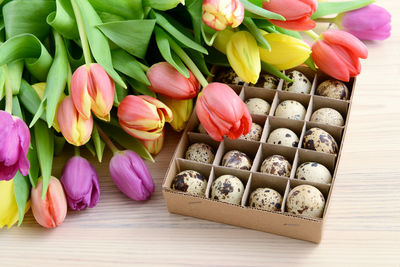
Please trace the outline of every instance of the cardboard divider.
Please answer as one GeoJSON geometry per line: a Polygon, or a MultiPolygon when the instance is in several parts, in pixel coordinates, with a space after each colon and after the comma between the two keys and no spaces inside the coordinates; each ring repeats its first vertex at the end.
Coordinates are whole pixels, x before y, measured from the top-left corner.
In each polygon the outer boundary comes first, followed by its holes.
{"type": "Polygon", "coordinates": [[[260,141],[261,141],[262,137],[264,133],[264,128],[267,120],[267,116],[259,115],[255,114],[251,114],[253,124],[254,123],[256,123],[261,126],[263,130],[260,141]]]}
{"type": "Polygon", "coordinates": [[[346,123],[347,114],[348,114],[349,103],[346,101],[338,100],[325,97],[317,95],[312,96],[312,106],[311,115],[316,111],[322,108],[331,108],[337,111],[341,114],[343,118],[345,123],[346,123]]]}
{"type": "MultiPolygon", "coordinates": [[[[296,170],[301,164],[308,162],[316,162],[321,164],[327,168],[330,172],[333,178],[335,178],[333,176],[335,169],[337,156],[333,154],[318,152],[310,150],[303,149],[299,149],[298,152],[298,158],[296,170]]],[[[296,179],[295,175],[293,178],[296,179]]]]}
{"type": "Polygon", "coordinates": [[[219,161],[215,161],[215,165],[217,165],[221,166],[222,164],[222,159],[224,155],[228,152],[233,150],[237,150],[241,152],[246,154],[251,160],[252,162],[252,167],[258,150],[260,146],[259,142],[243,140],[242,139],[232,140],[225,138],[225,139],[222,145],[221,144],[222,149],[221,158],[218,158],[219,161]]]}
{"type": "MultiPolygon", "coordinates": [[[[353,98],[353,94],[355,82],[355,78],[353,77],[351,77],[349,82],[344,82],[349,91],[349,96],[350,94],[349,100],[338,100],[339,101],[343,101],[348,102],[352,100],[353,98]]],[[[335,79],[320,71],[318,71],[316,76],[317,79],[316,88],[322,83],[327,80],[331,79],[335,79]]],[[[330,98],[326,97],[325,98],[331,99],[333,98],[330,98]]],[[[337,99],[333,99],[334,100],[336,100],[337,99]]]]}
{"type": "MultiPolygon", "coordinates": [[[[214,155],[215,156],[220,144],[220,142],[216,141],[209,136],[210,135],[193,132],[188,132],[187,134],[188,140],[187,140],[185,149],[182,154],[177,155],[176,154],[177,158],[183,158],[184,160],[186,152],[189,147],[190,146],[195,143],[204,143],[209,145],[212,147],[214,155]]],[[[214,156],[214,160],[215,162],[215,158],[214,156]]]]}
{"type": "Polygon", "coordinates": [[[290,179],[293,179],[295,176],[296,170],[299,164],[298,165],[299,155],[299,149],[297,149],[296,152],[292,165],[292,171],[291,169],[290,179]]]}
{"type": "Polygon", "coordinates": [[[259,161],[255,162],[254,163],[255,168],[256,166],[255,172],[260,172],[260,168],[262,164],[263,161],[268,157],[274,155],[278,155],[282,156],[288,160],[292,167],[293,167],[293,165],[296,153],[296,148],[288,147],[277,145],[263,143],[261,146],[260,156],[259,161]]]}
{"type": "MultiPolygon", "coordinates": [[[[341,149],[341,146],[342,136],[344,128],[342,127],[332,126],[330,125],[313,122],[306,122],[306,128],[305,130],[307,131],[312,128],[319,128],[326,131],[327,132],[334,138],[338,146],[338,151],[342,150],[341,149]]],[[[304,148],[303,144],[304,136],[303,137],[300,141],[301,147],[302,148],[304,148]]]]}
{"type": "Polygon", "coordinates": [[[265,140],[266,143],[268,139],[270,134],[275,130],[279,128],[286,128],[291,130],[296,134],[299,139],[299,145],[300,143],[302,134],[304,126],[304,121],[299,121],[287,119],[285,118],[269,117],[267,121],[268,125],[268,127],[264,128],[264,131],[266,131],[267,136],[265,140]]]}

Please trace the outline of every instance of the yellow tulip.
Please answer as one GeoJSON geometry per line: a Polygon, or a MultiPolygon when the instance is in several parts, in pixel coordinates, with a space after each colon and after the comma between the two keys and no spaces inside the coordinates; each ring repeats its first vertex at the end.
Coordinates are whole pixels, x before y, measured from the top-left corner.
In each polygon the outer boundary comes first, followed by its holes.
{"type": "Polygon", "coordinates": [[[9,180],[11,181],[0,181],[0,230],[4,225],[8,228],[12,227],[18,220],[18,208],[14,192],[14,184],[13,180],[9,180]]]}
{"type": "Polygon", "coordinates": [[[170,123],[170,124],[175,131],[179,132],[183,130],[192,113],[193,107],[193,101],[192,99],[184,100],[177,100],[169,98],[163,96],[159,96],[159,99],[172,110],[173,118],[173,119],[170,123]]]}
{"type": "Polygon", "coordinates": [[[311,55],[311,50],[308,44],[298,39],[284,34],[276,33],[269,33],[262,31],[263,36],[267,40],[271,47],[271,51],[264,49],[260,48],[260,54],[261,60],[274,66],[280,70],[284,70],[292,68],[297,66],[303,63],[311,55]]]}
{"type": "Polygon", "coordinates": [[[227,44],[226,51],[227,56],[230,64],[233,69],[240,78],[246,82],[252,83],[256,83],[258,79],[261,70],[260,55],[256,40],[249,32],[245,31],[240,31],[234,33],[227,44]]]}
{"type": "Polygon", "coordinates": [[[224,54],[226,54],[226,48],[229,41],[234,33],[235,32],[229,29],[224,29],[226,30],[220,31],[218,32],[215,39],[213,43],[213,47],[217,49],[219,51],[224,54]]]}

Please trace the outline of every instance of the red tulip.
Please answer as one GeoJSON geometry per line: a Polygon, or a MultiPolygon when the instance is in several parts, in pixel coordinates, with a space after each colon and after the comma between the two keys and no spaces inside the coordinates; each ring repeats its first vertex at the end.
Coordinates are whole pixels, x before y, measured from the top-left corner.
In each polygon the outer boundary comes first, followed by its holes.
{"type": "Polygon", "coordinates": [[[210,83],[199,95],[196,106],[196,113],[201,123],[210,136],[217,141],[222,141],[226,134],[231,140],[236,139],[243,135],[247,134],[250,131],[252,123],[252,119],[248,110],[245,104],[237,94],[227,85],[220,83],[210,83]]]}
{"type": "Polygon", "coordinates": [[[317,25],[310,17],[317,9],[318,4],[316,0],[270,0],[268,1],[263,1],[263,8],[268,10],[279,14],[285,17],[286,21],[272,20],[269,21],[280,27],[291,30],[300,31],[304,31],[313,29],[317,25]]]}
{"type": "Polygon", "coordinates": [[[349,81],[350,77],[355,77],[361,72],[361,65],[359,59],[360,58],[366,59],[368,55],[368,51],[366,46],[361,41],[351,34],[343,31],[335,30],[323,32],[321,38],[314,43],[312,47],[312,57],[317,66],[323,71],[334,78],[344,81],[349,81]]]}

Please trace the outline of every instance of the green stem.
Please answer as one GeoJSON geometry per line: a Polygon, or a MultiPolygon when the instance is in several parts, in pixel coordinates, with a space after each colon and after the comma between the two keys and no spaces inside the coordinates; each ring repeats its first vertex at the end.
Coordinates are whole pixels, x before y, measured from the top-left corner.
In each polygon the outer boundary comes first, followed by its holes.
{"type": "Polygon", "coordinates": [[[107,135],[99,126],[97,123],[94,123],[94,124],[97,129],[99,133],[99,134],[102,138],[109,148],[114,154],[119,152],[119,149],[115,146],[111,140],[107,135]]]}
{"type": "Polygon", "coordinates": [[[80,150],[78,146],[74,146],[74,152],[75,156],[80,156],[80,150]]]}
{"type": "Polygon", "coordinates": [[[138,62],[140,66],[144,72],[148,72],[149,68],[149,67],[138,61],[138,62]]]}
{"type": "Polygon", "coordinates": [[[308,35],[315,40],[318,40],[319,39],[319,35],[313,31],[311,30],[307,30],[309,31],[304,31],[304,33],[308,35]]]}
{"type": "Polygon", "coordinates": [[[12,114],[12,111],[13,95],[11,83],[9,77],[7,65],[4,65],[5,75],[5,98],[6,102],[5,111],[11,114],[12,114]]]}
{"type": "Polygon", "coordinates": [[[331,23],[335,23],[335,21],[336,17],[334,18],[319,18],[315,20],[316,22],[331,23]]]}
{"type": "Polygon", "coordinates": [[[89,46],[88,41],[84,27],[83,20],[80,12],[74,0],[71,1],[77,23],[78,29],[82,47],[83,52],[85,60],[85,63],[88,64],[92,63],[91,55],[89,46]]]}

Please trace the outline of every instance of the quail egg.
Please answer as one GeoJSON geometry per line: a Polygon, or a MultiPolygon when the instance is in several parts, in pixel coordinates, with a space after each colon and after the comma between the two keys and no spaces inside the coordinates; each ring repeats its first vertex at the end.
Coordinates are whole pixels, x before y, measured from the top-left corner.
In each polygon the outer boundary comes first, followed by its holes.
{"type": "Polygon", "coordinates": [[[306,149],[314,150],[319,152],[323,152],[332,154],[336,154],[338,151],[338,147],[337,143],[333,137],[327,132],[319,128],[311,128],[305,133],[303,143],[303,147],[306,149]]]}
{"type": "Polygon", "coordinates": [[[251,114],[264,115],[268,115],[268,114],[270,110],[270,104],[266,101],[260,98],[250,98],[245,101],[245,103],[248,109],[251,114]]]}
{"type": "Polygon", "coordinates": [[[307,185],[299,185],[291,190],[288,195],[286,203],[287,211],[293,214],[300,215],[308,217],[313,217],[318,218],[322,217],[325,205],[325,199],[322,193],[318,189],[313,186],[307,185]]]}
{"type": "Polygon", "coordinates": [[[245,83],[234,71],[234,70],[229,68],[226,68],[222,69],[217,73],[215,78],[214,81],[229,84],[240,85],[244,85],[245,83]]]}
{"type": "Polygon", "coordinates": [[[343,100],[348,100],[350,96],[349,91],[347,87],[343,82],[336,80],[327,80],[320,84],[316,90],[316,94],[319,95],[336,99],[343,100]]]}
{"type": "Polygon", "coordinates": [[[259,87],[267,89],[276,89],[278,86],[279,82],[279,78],[270,74],[264,73],[262,73],[259,78],[256,84],[255,83],[255,87],[259,87]]]}
{"type": "Polygon", "coordinates": [[[203,175],[196,171],[192,170],[185,170],[176,175],[173,181],[172,185],[172,189],[188,193],[188,194],[196,196],[205,196],[205,194],[207,186],[207,181],[205,177],[203,175]]]}
{"type": "Polygon", "coordinates": [[[215,180],[212,185],[211,190],[211,198],[217,200],[224,202],[238,205],[241,204],[241,200],[244,192],[244,188],[243,184],[240,179],[235,176],[231,175],[222,175],[215,180]]]}
{"type": "Polygon", "coordinates": [[[307,77],[302,73],[298,71],[294,70],[290,72],[286,75],[294,82],[286,81],[284,83],[283,90],[291,92],[307,94],[309,94],[311,90],[311,83],[307,77]]]}
{"type": "Polygon", "coordinates": [[[227,167],[244,170],[250,170],[252,165],[252,160],[244,153],[237,150],[233,150],[228,152],[223,156],[222,162],[222,166],[227,167]]]}
{"type": "Polygon", "coordinates": [[[298,136],[291,130],[286,128],[278,128],[271,132],[268,138],[267,143],[269,144],[284,145],[282,146],[296,147],[298,146],[299,140],[298,136]]]}
{"type": "Polygon", "coordinates": [[[298,167],[296,171],[296,179],[304,180],[312,182],[323,183],[329,184],[332,180],[332,176],[329,170],[323,165],[319,163],[315,162],[305,162],[298,167]]]}
{"type": "Polygon", "coordinates": [[[306,110],[302,104],[296,101],[292,100],[285,100],[278,105],[275,111],[275,116],[277,117],[290,119],[295,120],[304,120],[306,114],[306,110]]]}
{"type": "Polygon", "coordinates": [[[210,145],[203,143],[195,143],[188,147],[188,148],[186,152],[185,159],[208,164],[212,164],[213,161],[215,156],[213,150],[213,149],[210,145]]]}
{"type": "Polygon", "coordinates": [[[292,167],[288,160],[284,157],[280,155],[273,155],[268,157],[262,162],[262,164],[260,170],[263,173],[280,176],[285,177],[290,177],[290,175],[292,167]]]}
{"type": "Polygon", "coordinates": [[[275,190],[268,188],[258,188],[252,192],[249,199],[249,206],[257,208],[268,211],[279,211],[281,207],[282,201],[282,197],[280,193],[275,190]]]}
{"type": "Polygon", "coordinates": [[[321,108],[314,112],[311,117],[310,121],[315,122],[322,123],[334,126],[343,126],[344,124],[344,120],[342,116],[339,112],[334,109],[330,108],[321,108]]]}
{"type": "Polygon", "coordinates": [[[242,139],[252,141],[260,141],[262,133],[262,127],[258,124],[253,122],[250,130],[248,134],[244,135],[243,135],[239,138],[242,139]]]}
{"type": "Polygon", "coordinates": [[[208,134],[204,127],[203,128],[202,124],[199,124],[198,127],[198,132],[204,134],[208,134]]]}

